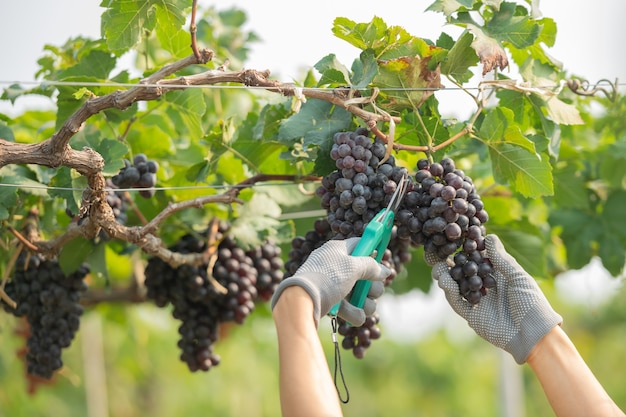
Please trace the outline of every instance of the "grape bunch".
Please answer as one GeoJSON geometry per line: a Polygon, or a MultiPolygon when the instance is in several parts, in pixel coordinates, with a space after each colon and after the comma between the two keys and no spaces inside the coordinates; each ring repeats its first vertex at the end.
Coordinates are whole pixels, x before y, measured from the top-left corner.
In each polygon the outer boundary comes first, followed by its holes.
{"type": "Polygon", "coordinates": [[[399,232],[410,236],[414,243],[423,245],[427,257],[445,260],[452,255],[455,265],[450,272],[459,285],[461,295],[472,304],[478,303],[488,288],[495,286],[490,262],[482,254],[485,248],[484,238],[486,231],[484,225],[488,220],[488,214],[471,178],[461,170],[456,168],[453,159],[445,158],[438,162],[430,163],[426,158],[418,161],[415,177],[416,183],[412,191],[405,196],[404,203],[405,209],[398,213],[399,232]]]}
{"type": "Polygon", "coordinates": [[[284,278],[284,262],[282,258],[282,251],[280,247],[269,242],[265,242],[260,246],[246,251],[246,255],[252,259],[253,265],[257,272],[256,286],[258,299],[264,301],[269,301],[273,295],[277,287],[284,278]]]}
{"type": "MultiPolygon", "coordinates": [[[[212,347],[218,339],[220,323],[231,321],[241,325],[253,310],[257,301],[271,298],[276,287],[282,279],[283,264],[280,248],[271,242],[266,242],[259,247],[245,251],[237,245],[236,241],[228,232],[229,226],[227,222],[220,222],[217,239],[220,243],[217,248],[216,259],[210,271],[208,263],[198,266],[183,264],[175,269],[160,258],[154,257],[149,259],[145,270],[147,295],[158,307],[164,307],[169,304],[173,305],[173,317],[180,321],[178,346],[181,351],[180,358],[192,372],[200,370],[207,371],[219,363],[220,359],[212,347]]],[[[182,254],[205,252],[208,248],[206,241],[209,231],[199,234],[187,234],[169,249],[182,254]]]]}
{"type": "Polygon", "coordinates": [[[364,357],[367,348],[371,345],[372,341],[380,338],[381,334],[380,328],[377,325],[379,321],[379,316],[375,313],[371,316],[366,317],[365,323],[362,326],[356,327],[350,325],[341,319],[337,330],[340,335],[344,336],[342,343],[342,347],[347,350],[352,350],[354,356],[360,359],[364,357]]]}
{"type": "Polygon", "coordinates": [[[112,183],[117,187],[123,189],[136,188],[140,188],[139,194],[145,198],[150,198],[155,194],[156,176],[159,166],[157,162],[153,160],[149,160],[145,154],[140,153],[134,156],[132,164],[128,159],[123,160],[125,165],[118,174],[114,175],[111,179],[112,183]]]}
{"type": "MultiPolygon", "coordinates": [[[[369,138],[367,129],[359,128],[352,132],[339,132],[333,135],[333,144],[329,155],[334,162],[337,169],[325,176],[315,193],[321,200],[321,207],[327,211],[326,217],[315,221],[313,230],[308,231],[304,236],[299,236],[293,239],[286,264],[285,278],[291,277],[306,260],[312,251],[331,239],[343,239],[362,236],[366,226],[382,209],[387,207],[401,180],[408,177],[408,169],[396,165],[394,157],[390,156],[382,163],[387,149],[385,144],[378,139],[373,140],[369,138]]],[[[411,240],[409,235],[401,236],[398,228],[394,226],[390,242],[384,254],[381,262],[393,272],[384,283],[388,286],[402,269],[403,265],[411,260],[411,240]]],[[[368,317],[365,325],[350,330],[350,334],[345,333],[342,345],[347,349],[352,349],[356,357],[363,357],[365,350],[370,343],[364,341],[357,343],[352,333],[361,332],[363,341],[365,332],[379,336],[380,332],[376,326],[378,318],[368,317]]],[[[346,322],[338,318],[340,328],[351,328],[346,322]]],[[[411,181],[409,189],[413,186],[411,181]]]]}
{"type": "Polygon", "coordinates": [[[27,341],[27,351],[26,358],[28,374],[50,380],[55,371],[63,367],[62,350],[70,346],[79,328],[80,320],[83,310],[78,301],[87,288],[84,278],[89,273],[89,269],[85,264],[69,275],[65,275],[56,260],[47,260],[38,255],[23,251],[18,257],[13,278],[5,287],[6,294],[18,304],[14,310],[3,302],[3,308],[17,317],[26,317],[30,327],[30,335],[27,341]]]}

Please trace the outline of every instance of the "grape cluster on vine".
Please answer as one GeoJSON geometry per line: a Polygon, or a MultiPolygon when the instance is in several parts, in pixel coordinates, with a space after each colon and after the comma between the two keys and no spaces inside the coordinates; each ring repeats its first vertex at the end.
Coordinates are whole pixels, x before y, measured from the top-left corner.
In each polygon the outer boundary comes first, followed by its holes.
{"type": "MultiPolygon", "coordinates": [[[[315,221],[314,229],[292,240],[292,248],[288,256],[286,277],[291,276],[304,262],[312,251],[330,239],[343,239],[362,236],[366,226],[383,208],[387,207],[400,181],[408,176],[407,168],[397,166],[394,157],[390,155],[385,161],[386,145],[378,139],[373,140],[369,138],[367,129],[360,128],[352,132],[339,132],[334,135],[330,156],[334,160],[337,169],[324,177],[316,193],[321,198],[321,205],[327,212],[326,217],[315,221]]],[[[411,258],[410,248],[411,242],[408,236],[400,236],[395,225],[390,242],[381,262],[393,272],[384,284],[390,285],[402,268],[411,258]]],[[[349,339],[354,342],[353,337],[345,333],[343,347],[351,346],[356,357],[362,357],[369,343],[353,343],[344,341],[349,339]]],[[[369,319],[367,332],[379,335],[378,321],[369,319]]],[[[349,325],[339,318],[340,329],[349,325]]]]}
{"type": "MultiPolygon", "coordinates": [[[[472,179],[456,168],[453,159],[445,158],[438,162],[430,162],[426,159],[418,160],[416,173],[410,180],[406,194],[396,214],[391,240],[381,262],[393,272],[384,283],[389,286],[402,267],[411,260],[410,248],[423,245],[427,255],[440,261],[452,256],[456,263],[450,272],[459,284],[460,292],[470,303],[476,304],[488,289],[495,285],[489,261],[483,257],[485,229],[484,224],[489,218],[472,179]]],[[[379,211],[387,206],[401,179],[409,174],[407,169],[396,165],[394,157],[390,156],[385,160],[387,147],[380,139],[369,139],[367,129],[360,128],[353,132],[339,132],[334,134],[330,155],[337,169],[325,176],[317,192],[327,217],[315,220],[314,229],[293,239],[286,264],[286,277],[293,275],[306,260],[310,253],[328,240],[362,236],[366,225],[379,211]]],[[[368,317],[365,326],[353,327],[339,319],[339,333],[344,336],[343,347],[352,350],[356,357],[361,358],[372,340],[379,337],[378,316],[368,317]]]]}
{"type": "Polygon", "coordinates": [[[143,198],[151,198],[155,193],[154,187],[156,186],[156,174],[159,168],[158,163],[153,160],[149,160],[145,154],[140,153],[134,156],[132,163],[129,159],[124,159],[125,166],[121,169],[119,173],[113,176],[111,180],[114,186],[122,189],[137,188],[142,189],[138,192],[143,198]]]}
{"type": "Polygon", "coordinates": [[[30,335],[27,340],[26,364],[28,374],[50,380],[55,371],[63,367],[62,350],[70,346],[78,330],[83,309],[78,302],[87,287],[84,279],[90,269],[84,264],[68,276],[64,273],[56,260],[47,260],[38,255],[23,251],[16,260],[14,277],[6,284],[5,291],[16,303],[16,309],[12,308],[3,302],[2,305],[4,309],[17,317],[25,317],[30,327],[30,335]]]}
{"type": "Polygon", "coordinates": [[[408,234],[414,242],[424,245],[425,254],[445,261],[449,256],[453,256],[455,266],[450,269],[451,276],[458,282],[461,295],[472,304],[478,303],[488,288],[495,287],[490,261],[482,256],[485,246],[484,238],[486,231],[484,225],[488,220],[488,214],[471,178],[461,170],[456,168],[454,161],[447,157],[438,162],[430,162],[426,159],[418,160],[415,178],[417,183],[413,190],[406,195],[404,202],[408,210],[397,215],[401,230],[408,234]]]}
{"type": "MultiPolygon", "coordinates": [[[[218,340],[220,323],[231,322],[242,324],[253,310],[256,301],[270,299],[276,287],[283,280],[283,264],[280,247],[270,242],[266,242],[259,247],[246,250],[240,248],[232,235],[228,234],[229,226],[226,222],[221,222],[215,239],[219,242],[214,263],[197,266],[184,264],[175,269],[158,257],[150,258],[145,270],[147,295],[160,308],[172,303],[173,309],[173,317],[180,321],[178,346],[181,351],[180,359],[185,362],[191,371],[207,371],[219,363],[220,357],[214,352],[213,345],[218,340]]],[[[202,253],[208,250],[207,239],[209,230],[199,235],[187,234],[171,247],[172,251],[183,254],[190,253],[202,253]]]]}

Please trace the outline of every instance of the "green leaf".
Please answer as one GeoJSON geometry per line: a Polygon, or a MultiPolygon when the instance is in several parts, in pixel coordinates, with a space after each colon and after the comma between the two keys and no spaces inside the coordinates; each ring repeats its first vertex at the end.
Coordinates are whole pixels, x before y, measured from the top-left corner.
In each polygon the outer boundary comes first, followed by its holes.
{"type": "Polygon", "coordinates": [[[108,48],[119,56],[136,45],[140,41],[144,31],[149,31],[153,30],[157,22],[153,1],[139,0],[103,0],[100,6],[108,9],[102,15],[102,33],[107,42],[108,48]]]}
{"type": "Polygon", "coordinates": [[[404,108],[415,109],[419,107],[434,92],[430,88],[436,89],[442,87],[438,70],[434,71],[430,71],[426,65],[428,58],[422,59],[418,56],[406,57],[379,62],[379,73],[375,78],[374,83],[381,88],[388,89],[385,91],[381,91],[380,95],[384,100],[380,102],[383,106],[392,108],[397,111],[404,108]]]}
{"type": "Polygon", "coordinates": [[[2,139],[9,142],[15,142],[15,138],[12,130],[4,121],[0,121],[0,139],[2,139]]]}
{"type": "Polygon", "coordinates": [[[106,245],[104,242],[100,242],[97,244],[92,246],[92,250],[89,254],[88,252],[86,261],[90,268],[90,274],[95,277],[99,279],[104,279],[108,284],[109,280],[109,272],[106,260],[106,245]]]}
{"type": "Polygon", "coordinates": [[[64,273],[68,275],[76,271],[85,261],[89,255],[93,252],[94,248],[93,243],[81,237],[79,237],[70,241],[63,246],[59,255],[59,265],[64,273]]]}
{"type": "Polygon", "coordinates": [[[517,13],[517,6],[515,3],[503,2],[500,6],[500,8],[488,22],[485,27],[490,35],[501,41],[509,42],[516,48],[521,49],[533,45],[539,36],[541,28],[537,23],[528,16],[522,16],[517,13]]]}
{"type": "Polygon", "coordinates": [[[626,207],[626,191],[622,190],[616,190],[610,193],[604,205],[602,216],[602,221],[605,226],[604,228],[608,234],[617,235],[626,246],[626,222],[624,222],[624,210],[626,207]]]}
{"type": "Polygon", "coordinates": [[[103,170],[103,175],[108,176],[116,174],[124,165],[123,160],[124,156],[128,153],[128,147],[123,143],[116,140],[103,138],[100,131],[95,129],[85,129],[82,135],[78,136],[73,140],[72,145],[75,149],[81,149],[85,147],[90,148],[102,156],[105,162],[103,170]]]}
{"type": "MultiPolygon", "coordinates": [[[[4,187],[0,186],[0,220],[4,220],[8,218],[11,210],[12,209],[16,208],[17,202],[18,192],[17,194],[18,189],[13,187],[4,187]]],[[[5,183],[3,178],[1,183],[5,183]]]]}
{"type": "Polygon", "coordinates": [[[525,137],[513,121],[513,112],[507,108],[495,108],[493,111],[489,112],[482,123],[479,131],[481,136],[491,142],[499,142],[503,141],[523,148],[530,152],[536,153],[535,147],[533,142],[525,137]]]}
{"type": "Polygon", "coordinates": [[[488,144],[494,172],[494,175],[499,182],[509,182],[514,190],[528,198],[534,198],[553,195],[553,183],[550,164],[547,158],[542,159],[536,154],[532,153],[521,147],[504,141],[498,142],[489,142],[488,144]]]}
{"type": "Polygon", "coordinates": [[[314,65],[314,68],[319,71],[321,75],[318,86],[330,85],[335,86],[346,86],[350,85],[350,75],[348,70],[344,65],[339,62],[334,54],[329,54],[314,65]]]}
{"type": "Polygon", "coordinates": [[[57,197],[66,201],[66,207],[74,214],[78,214],[81,201],[82,201],[82,192],[87,186],[87,179],[69,168],[65,166],[58,168],[57,172],[50,182],[50,186],[61,188],[63,189],[49,189],[47,194],[51,197],[57,197]]]}
{"type": "Polygon", "coordinates": [[[190,53],[191,36],[186,30],[182,30],[182,27],[185,23],[185,16],[182,11],[173,2],[164,0],[155,1],[156,11],[156,22],[157,20],[156,31],[157,37],[163,48],[174,55],[172,56],[181,58],[190,53]]]}
{"type": "Polygon", "coordinates": [[[488,225],[489,229],[489,233],[494,233],[500,238],[508,253],[515,258],[526,271],[533,277],[547,277],[546,262],[546,254],[544,245],[539,230],[526,221],[522,222],[518,221],[514,227],[503,225],[488,225]]]}
{"type": "Polygon", "coordinates": [[[339,17],[334,20],[332,31],[335,36],[346,41],[359,49],[365,50],[369,48],[373,48],[375,41],[384,36],[387,26],[382,19],[378,17],[374,17],[370,23],[357,23],[349,19],[343,17],[339,17]]]}
{"type": "Polygon", "coordinates": [[[578,110],[574,105],[566,103],[556,97],[552,97],[545,99],[538,97],[533,99],[541,103],[546,110],[548,115],[551,119],[553,121],[558,124],[569,125],[578,125],[585,124],[578,110]]]}
{"type": "Polygon", "coordinates": [[[436,0],[425,10],[430,11],[441,12],[448,16],[459,11],[471,10],[476,0],[436,0]]]}
{"type": "Polygon", "coordinates": [[[303,138],[305,150],[310,145],[320,145],[331,138],[335,132],[347,129],[350,125],[352,120],[351,114],[345,110],[337,107],[323,100],[309,99],[302,107],[300,112],[287,119],[281,126],[279,130],[278,139],[284,143],[291,143],[299,140],[303,138]]]}
{"type": "Polygon", "coordinates": [[[570,267],[574,269],[579,269],[587,265],[590,261],[594,252],[592,244],[596,239],[600,230],[596,224],[597,219],[588,212],[576,209],[565,209],[551,211],[549,217],[549,222],[553,227],[557,226],[561,228],[561,238],[566,248],[567,261],[570,267]]]}
{"type": "Polygon", "coordinates": [[[41,197],[47,196],[46,192],[45,185],[37,181],[28,178],[23,176],[13,175],[2,175],[2,182],[5,184],[10,184],[19,186],[18,189],[29,194],[35,195],[41,197]]]}
{"type": "Polygon", "coordinates": [[[611,186],[617,188],[621,187],[626,177],[626,141],[619,141],[607,146],[605,151],[602,154],[603,158],[599,165],[599,176],[611,186]]]}
{"type": "Polygon", "coordinates": [[[352,78],[352,87],[355,89],[361,89],[366,87],[371,83],[378,73],[378,64],[375,57],[374,51],[370,49],[367,49],[360,54],[360,58],[354,61],[351,69],[353,73],[352,78]]]}
{"type": "Polygon", "coordinates": [[[622,273],[626,260],[626,246],[614,235],[613,235],[611,230],[606,230],[599,238],[599,245],[598,254],[604,267],[610,272],[612,276],[617,277],[622,273]]]}
{"type": "Polygon", "coordinates": [[[271,237],[276,236],[277,232],[281,227],[281,223],[278,219],[282,212],[281,208],[272,197],[262,192],[255,192],[250,201],[243,205],[239,210],[235,219],[232,223],[231,232],[244,247],[253,247],[258,246],[267,239],[271,237]]]}
{"type": "Polygon", "coordinates": [[[199,89],[190,89],[183,91],[176,91],[170,92],[164,97],[168,104],[167,113],[170,118],[177,127],[181,127],[182,132],[187,132],[193,138],[201,138],[204,134],[204,130],[202,126],[202,117],[206,111],[206,105],[204,100],[202,91],[199,89]]]}
{"type": "Polygon", "coordinates": [[[479,60],[475,52],[470,48],[473,41],[473,37],[470,32],[465,32],[456,42],[447,55],[441,66],[441,73],[450,76],[460,83],[462,84],[469,81],[473,75],[472,71],[469,68],[476,65],[479,60]]]}
{"type": "Polygon", "coordinates": [[[403,28],[399,26],[394,26],[388,27],[384,21],[379,17],[375,16],[370,23],[358,23],[342,17],[335,19],[332,31],[339,38],[345,40],[360,49],[363,50],[371,49],[374,53],[377,59],[393,59],[405,56],[426,56],[431,54],[431,47],[424,40],[412,36],[403,28]]]}
{"type": "Polygon", "coordinates": [[[169,160],[170,157],[178,152],[171,136],[166,130],[160,126],[147,122],[141,124],[141,129],[132,129],[127,136],[127,141],[134,153],[144,153],[150,158],[164,158],[169,160]]]}
{"type": "Polygon", "coordinates": [[[27,90],[23,89],[19,84],[13,84],[3,89],[3,93],[0,97],[0,99],[5,100],[10,100],[11,104],[15,104],[15,100],[19,97],[25,94],[27,90]]]}
{"type": "Polygon", "coordinates": [[[85,81],[92,80],[99,80],[97,81],[107,80],[111,72],[115,67],[117,63],[117,59],[107,52],[96,49],[89,51],[86,55],[81,55],[80,59],[76,64],[61,71],[56,77],[60,80],[85,81]]]}
{"type": "Polygon", "coordinates": [[[589,209],[589,200],[588,191],[586,187],[585,181],[575,164],[569,162],[566,166],[561,166],[554,171],[554,199],[556,204],[561,207],[589,209]]]}
{"type": "Polygon", "coordinates": [[[337,169],[335,161],[330,157],[330,153],[333,143],[334,142],[329,140],[324,142],[320,146],[319,154],[317,158],[315,158],[314,168],[313,170],[316,175],[320,176],[324,176],[329,174],[337,169]]]}
{"type": "Polygon", "coordinates": [[[509,125],[513,118],[512,112],[505,108],[496,108],[486,116],[480,129],[480,134],[489,150],[495,178],[500,182],[509,182],[515,190],[525,196],[534,198],[553,194],[553,182],[550,164],[547,157],[543,158],[535,152],[534,143],[526,138],[515,124],[509,125]]]}

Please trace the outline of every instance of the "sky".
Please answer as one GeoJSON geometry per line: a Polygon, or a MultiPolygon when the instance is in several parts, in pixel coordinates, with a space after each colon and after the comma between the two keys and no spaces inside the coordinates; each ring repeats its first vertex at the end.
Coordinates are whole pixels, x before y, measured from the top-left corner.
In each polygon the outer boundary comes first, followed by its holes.
{"type": "MultiPolygon", "coordinates": [[[[446,26],[441,13],[424,12],[432,0],[318,0],[311,2],[278,0],[248,1],[224,0],[217,1],[199,0],[202,5],[216,4],[219,9],[236,6],[247,11],[248,21],[246,28],[255,32],[264,41],[254,45],[246,67],[260,70],[269,69],[276,78],[288,82],[329,53],[335,53],[340,61],[349,67],[360,51],[332,35],[331,30],[334,18],[341,16],[359,22],[369,22],[373,16],[380,16],[389,25],[399,25],[415,36],[436,39],[443,30],[454,36],[460,32],[458,28],[446,26]]],[[[71,36],[99,37],[101,9],[97,0],[35,0],[31,1],[3,1],[0,6],[0,88],[6,86],[6,82],[34,80],[38,58],[42,56],[44,44],[61,45],[71,36]]],[[[543,0],[540,5],[544,16],[555,19],[558,30],[556,44],[548,53],[565,64],[565,69],[594,83],[602,78],[626,80],[626,56],[623,45],[626,35],[623,19],[626,14],[626,0],[543,0]]],[[[405,337],[418,337],[445,322],[454,325],[460,320],[442,301],[443,294],[435,287],[429,294],[415,292],[381,305],[382,316],[395,318],[386,328],[405,337]],[[428,312],[429,320],[419,320],[420,314],[415,314],[416,304],[428,312]]],[[[571,300],[589,304],[599,303],[617,287],[617,280],[611,279],[601,267],[593,264],[583,272],[574,271],[558,280],[560,294],[571,300]]],[[[441,91],[439,98],[444,113],[447,105],[452,112],[464,103],[458,93],[441,91]]],[[[0,112],[11,114],[22,108],[40,106],[41,102],[32,98],[21,98],[14,109],[7,102],[0,102],[0,112]]]]}
{"type": "MultiPolygon", "coordinates": [[[[217,5],[219,9],[235,6],[246,10],[248,17],[247,29],[253,30],[264,42],[254,45],[246,68],[268,69],[283,81],[290,81],[301,73],[301,68],[309,68],[328,53],[335,53],[341,62],[349,67],[360,51],[334,36],[331,31],[333,20],[340,16],[360,22],[370,21],[373,16],[380,16],[389,25],[400,25],[414,35],[435,40],[443,30],[454,36],[459,33],[459,28],[445,25],[441,13],[424,12],[432,0],[339,0],[318,0],[309,3],[296,1],[274,0],[255,1],[251,0],[199,0],[202,5],[217,5]]],[[[97,0],[36,0],[32,1],[4,1],[0,6],[0,81],[33,81],[37,67],[36,60],[42,56],[44,44],[62,45],[70,36],[81,35],[94,38],[99,38],[101,9],[97,0]]],[[[555,18],[558,28],[556,45],[548,51],[557,59],[564,63],[567,70],[586,78],[593,83],[602,78],[626,80],[626,55],[623,51],[623,41],[626,37],[626,25],[622,24],[626,12],[626,2],[622,0],[543,0],[540,4],[544,16],[555,18]]],[[[463,94],[443,91],[439,93],[443,114],[447,106],[456,107],[465,104],[463,94]]],[[[11,107],[0,102],[0,111],[12,113],[11,107]]],[[[19,107],[28,106],[32,99],[20,99],[19,107]]]]}

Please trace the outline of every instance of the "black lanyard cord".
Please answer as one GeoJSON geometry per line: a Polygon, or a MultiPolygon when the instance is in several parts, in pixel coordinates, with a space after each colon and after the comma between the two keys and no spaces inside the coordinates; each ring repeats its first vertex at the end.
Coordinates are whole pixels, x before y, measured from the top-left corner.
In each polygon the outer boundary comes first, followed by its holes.
{"type": "Polygon", "coordinates": [[[345,404],[349,403],[350,396],[343,372],[339,344],[337,338],[337,330],[338,326],[337,321],[337,316],[331,317],[332,333],[332,338],[334,345],[334,381],[335,385],[340,401],[345,404]],[[337,383],[337,378],[338,370],[341,377],[341,381],[345,392],[345,399],[344,399],[337,383]]]}

